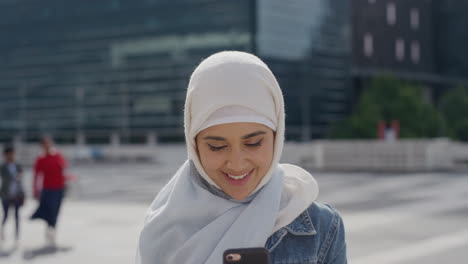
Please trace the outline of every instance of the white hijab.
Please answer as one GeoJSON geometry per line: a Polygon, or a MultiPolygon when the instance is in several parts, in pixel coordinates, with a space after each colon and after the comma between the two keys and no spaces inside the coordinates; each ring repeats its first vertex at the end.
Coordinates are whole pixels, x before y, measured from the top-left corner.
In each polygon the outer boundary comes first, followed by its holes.
{"type": "Polygon", "coordinates": [[[279,163],[284,142],[285,118],[283,96],[280,88],[274,76],[267,66],[256,56],[244,52],[224,51],[213,55],[203,61],[195,70],[190,79],[185,105],[185,132],[188,154],[188,159],[156,197],[148,210],[143,229],[140,236],[136,262],[143,264],[164,263],[171,264],[178,263],[215,264],[222,263],[222,253],[229,248],[252,247],[263,247],[269,237],[276,231],[290,223],[305,210],[318,196],[318,185],[309,173],[297,166],[279,163]],[[276,128],[274,151],[272,165],[255,190],[247,199],[238,202],[224,194],[208,176],[201,165],[196,149],[195,137],[212,113],[226,106],[241,106],[257,113],[272,121],[276,128]]]}

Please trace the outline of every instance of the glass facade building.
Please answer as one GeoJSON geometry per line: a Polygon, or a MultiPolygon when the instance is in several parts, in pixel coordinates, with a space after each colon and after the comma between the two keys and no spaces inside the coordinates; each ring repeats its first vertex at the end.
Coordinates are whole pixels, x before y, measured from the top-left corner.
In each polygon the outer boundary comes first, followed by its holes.
{"type": "Polygon", "coordinates": [[[177,0],[173,1],[157,0],[133,1],[129,0],[71,1],[46,0],[42,1],[20,0],[0,0],[0,31],[3,37],[0,46],[0,141],[5,142],[15,136],[27,141],[37,140],[42,134],[50,134],[60,142],[74,142],[80,134],[90,143],[108,142],[111,134],[119,134],[123,142],[143,142],[148,134],[155,133],[162,140],[183,139],[183,108],[186,86],[192,71],[202,59],[215,52],[223,50],[242,50],[254,53],[265,59],[277,76],[285,94],[287,113],[288,139],[310,139],[326,135],[329,123],[341,117],[349,106],[348,78],[350,50],[349,8],[347,0],[333,1],[297,1],[287,4],[282,1],[274,0],[177,0]]]}
{"type": "Polygon", "coordinates": [[[439,1],[434,1],[434,15],[435,21],[434,25],[436,30],[435,41],[435,47],[437,67],[437,71],[448,78],[463,79],[464,85],[468,86],[467,80],[468,72],[468,49],[466,48],[468,45],[468,20],[466,14],[468,7],[468,1],[446,0],[441,0],[439,1]]]}
{"type": "Polygon", "coordinates": [[[258,1],[257,21],[258,29],[256,34],[258,55],[265,59],[279,79],[285,97],[286,107],[287,136],[292,139],[307,140],[326,136],[331,123],[342,118],[345,113],[349,112],[351,93],[349,77],[351,60],[351,23],[350,2],[346,0],[329,1],[325,0],[317,0],[313,1],[303,0],[290,2],[278,0],[262,0],[258,1]]]}

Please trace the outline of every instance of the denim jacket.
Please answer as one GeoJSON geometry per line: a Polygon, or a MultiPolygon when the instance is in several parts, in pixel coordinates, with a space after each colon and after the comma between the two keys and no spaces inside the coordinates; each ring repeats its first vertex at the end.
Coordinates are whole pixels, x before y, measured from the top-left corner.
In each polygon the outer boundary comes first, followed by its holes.
{"type": "Polygon", "coordinates": [[[345,234],[342,220],[337,210],[329,205],[315,202],[311,206],[300,215],[291,223],[275,232],[267,241],[265,247],[270,251],[272,264],[347,264],[345,234]]]}

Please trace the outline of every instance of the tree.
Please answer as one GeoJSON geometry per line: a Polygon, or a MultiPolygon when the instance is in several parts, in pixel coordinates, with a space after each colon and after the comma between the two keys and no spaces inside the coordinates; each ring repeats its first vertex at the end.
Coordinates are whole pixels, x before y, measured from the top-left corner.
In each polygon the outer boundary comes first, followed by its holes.
{"type": "Polygon", "coordinates": [[[379,77],[372,80],[369,86],[363,92],[351,116],[347,119],[339,123],[332,128],[331,136],[335,138],[376,138],[377,134],[377,125],[380,120],[384,120],[388,122],[392,120],[400,120],[400,137],[405,138],[435,137],[443,135],[445,128],[444,122],[442,117],[433,106],[424,101],[423,94],[421,87],[409,84],[390,77],[379,77]]]}
{"type": "Polygon", "coordinates": [[[466,90],[462,87],[458,87],[450,90],[441,100],[440,105],[440,110],[447,122],[449,133],[452,138],[464,141],[468,141],[468,94],[466,90]]]}

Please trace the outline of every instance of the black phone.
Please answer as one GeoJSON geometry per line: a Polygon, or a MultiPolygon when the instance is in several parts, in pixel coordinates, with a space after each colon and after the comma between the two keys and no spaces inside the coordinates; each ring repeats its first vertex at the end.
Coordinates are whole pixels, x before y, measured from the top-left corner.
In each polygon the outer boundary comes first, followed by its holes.
{"type": "Polygon", "coordinates": [[[262,247],[256,248],[245,248],[229,249],[224,252],[223,257],[223,264],[270,264],[270,257],[269,253],[267,249],[262,247]]]}

